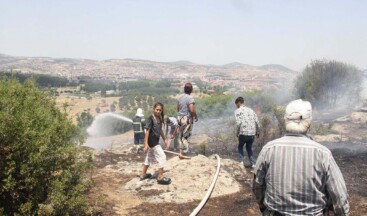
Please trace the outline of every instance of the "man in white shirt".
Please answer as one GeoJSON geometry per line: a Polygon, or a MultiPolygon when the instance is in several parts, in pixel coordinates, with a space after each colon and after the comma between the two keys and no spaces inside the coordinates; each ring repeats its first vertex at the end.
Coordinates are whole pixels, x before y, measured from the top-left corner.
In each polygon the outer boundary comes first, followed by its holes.
{"type": "Polygon", "coordinates": [[[259,134],[259,129],[260,127],[257,115],[253,110],[245,106],[243,97],[239,97],[234,101],[238,109],[235,112],[235,117],[237,129],[237,136],[239,141],[238,148],[239,155],[240,159],[240,163],[244,164],[244,157],[243,148],[246,144],[246,149],[248,156],[250,164],[249,165],[250,168],[254,168],[255,161],[253,156],[252,145],[255,139],[255,135],[259,134]]]}

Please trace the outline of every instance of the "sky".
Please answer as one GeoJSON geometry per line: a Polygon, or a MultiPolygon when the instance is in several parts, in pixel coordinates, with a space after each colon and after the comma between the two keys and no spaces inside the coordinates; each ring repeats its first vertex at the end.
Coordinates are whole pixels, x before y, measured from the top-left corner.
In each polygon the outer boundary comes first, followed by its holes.
{"type": "Polygon", "coordinates": [[[355,65],[361,69],[367,69],[367,1],[363,0],[214,0],[67,0],[60,1],[40,0],[0,0],[0,53],[17,56],[67,58],[85,58],[98,60],[131,58],[165,62],[187,60],[195,63],[220,65],[236,62],[258,66],[268,64],[281,64],[299,72],[314,59],[336,60],[355,65]]]}

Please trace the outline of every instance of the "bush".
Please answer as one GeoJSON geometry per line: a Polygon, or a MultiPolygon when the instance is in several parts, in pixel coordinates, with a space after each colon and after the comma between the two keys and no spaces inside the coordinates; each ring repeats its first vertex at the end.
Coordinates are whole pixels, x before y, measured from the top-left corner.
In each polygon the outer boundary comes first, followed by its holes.
{"type": "Polygon", "coordinates": [[[66,114],[58,109],[50,95],[40,91],[36,87],[34,81],[26,81],[24,85],[13,79],[3,78],[0,82],[0,144],[0,213],[7,215],[46,215],[69,215],[85,215],[89,210],[89,206],[84,196],[89,187],[89,182],[85,177],[86,171],[91,169],[91,156],[85,153],[76,145],[83,140],[79,136],[79,128],[73,124],[66,114]]]}
{"type": "Polygon", "coordinates": [[[362,73],[355,66],[346,64],[341,62],[333,61],[317,60],[311,62],[297,78],[295,86],[295,92],[297,97],[307,100],[317,107],[328,106],[328,107],[336,105],[340,100],[345,104],[349,104],[358,100],[361,89],[362,73]]]}
{"type": "Polygon", "coordinates": [[[81,131],[80,133],[84,136],[88,135],[86,131],[89,126],[91,126],[92,123],[94,119],[92,115],[91,115],[89,111],[85,111],[80,114],[77,114],[77,124],[81,131]]]}

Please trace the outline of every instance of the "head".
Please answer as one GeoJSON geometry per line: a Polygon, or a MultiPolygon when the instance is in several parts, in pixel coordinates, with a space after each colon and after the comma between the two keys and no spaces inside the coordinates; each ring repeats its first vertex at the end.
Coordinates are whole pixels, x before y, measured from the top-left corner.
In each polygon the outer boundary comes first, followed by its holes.
{"type": "Polygon", "coordinates": [[[143,110],[140,108],[138,108],[136,114],[136,116],[140,117],[144,117],[143,110]]]}
{"type": "Polygon", "coordinates": [[[237,107],[238,108],[242,106],[243,104],[244,106],[244,101],[243,97],[238,97],[235,101],[235,103],[237,107]]]}
{"type": "Polygon", "coordinates": [[[153,109],[153,114],[156,118],[160,118],[163,122],[164,116],[164,105],[162,103],[158,102],[154,104],[153,109]]]}
{"type": "Polygon", "coordinates": [[[305,134],[307,133],[311,125],[312,117],[312,107],[310,103],[311,102],[300,100],[302,99],[298,99],[298,100],[291,101],[287,106],[285,111],[285,115],[284,117],[285,121],[286,131],[290,133],[305,134]]]}
{"type": "Polygon", "coordinates": [[[193,87],[191,83],[186,83],[184,87],[184,92],[187,94],[191,94],[193,90],[193,87]]]}

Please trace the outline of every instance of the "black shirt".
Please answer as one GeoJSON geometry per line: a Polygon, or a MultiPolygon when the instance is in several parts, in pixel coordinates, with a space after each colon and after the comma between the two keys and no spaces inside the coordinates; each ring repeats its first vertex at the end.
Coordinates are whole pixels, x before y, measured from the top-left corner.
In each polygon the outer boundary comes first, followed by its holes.
{"type": "Polygon", "coordinates": [[[149,130],[148,144],[150,148],[152,148],[159,144],[159,139],[161,134],[162,126],[162,122],[159,122],[159,123],[152,117],[154,116],[150,116],[146,121],[146,125],[145,128],[149,130]]]}

